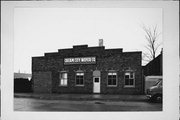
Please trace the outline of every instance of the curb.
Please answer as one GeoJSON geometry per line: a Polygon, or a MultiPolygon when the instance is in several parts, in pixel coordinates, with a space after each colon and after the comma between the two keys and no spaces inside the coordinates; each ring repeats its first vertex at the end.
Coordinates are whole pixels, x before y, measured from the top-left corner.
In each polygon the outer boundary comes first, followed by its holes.
{"type": "Polygon", "coordinates": [[[147,98],[145,97],[141,98],[143,97],[139,98],[132,99],[124,98],[101,98],[85,97],[86,98],[82,97],[77,98],[79,97],[70,97],[54,96],[44,96],[28,95],[16,95],[15,93],[14,97],[17,98],[32,98],[44,100],[67,100],[80,101],[85,100],[89,101],[93,100],[92,101],[94,100],[107,101],[127,101],[131,102],[130,101],[134,102],[134,101],[138,102],[147,101],[147,98]]]}

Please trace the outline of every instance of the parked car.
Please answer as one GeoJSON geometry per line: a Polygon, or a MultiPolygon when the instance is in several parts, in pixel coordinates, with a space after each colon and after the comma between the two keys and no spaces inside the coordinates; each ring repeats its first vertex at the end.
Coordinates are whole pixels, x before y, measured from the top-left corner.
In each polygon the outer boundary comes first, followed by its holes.
{"type": "Polygon", "coordinates": [[[145,79],[145,90],[144,88],[145,92],[144,90],[145,94],[147,90],[148,89],[156,84],[159,80],[163,78],[163,76],[153,75],[149,76],[146,76],[145,79]]]}
{"type": "Polygon", "coordinates": [[[162,102],[162,97],[163,99],[162,92],[162,87],[163,89],[162,84],[162,79],[158,79],[160,80],[154,85],[148,89],[147,90],[146,95],[149,99],[150,101],[157,102],[162,102]]]}

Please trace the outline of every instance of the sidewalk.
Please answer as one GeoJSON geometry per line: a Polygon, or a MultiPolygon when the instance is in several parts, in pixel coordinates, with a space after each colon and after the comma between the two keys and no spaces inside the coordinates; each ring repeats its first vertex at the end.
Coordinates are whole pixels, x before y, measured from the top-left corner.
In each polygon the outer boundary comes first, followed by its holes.
{"type": "Polygon", "coordinates": [[[27,93],[14,93],[14,97],[17,98],[34,98],[38,99],[55,100],[76,100],[74,101],[79,100],[97,100],[114,101],[146,101],[147,99],[145,95],[120,95],[114,94],[116,95],[99,94],[43,94],[27,93]]]}

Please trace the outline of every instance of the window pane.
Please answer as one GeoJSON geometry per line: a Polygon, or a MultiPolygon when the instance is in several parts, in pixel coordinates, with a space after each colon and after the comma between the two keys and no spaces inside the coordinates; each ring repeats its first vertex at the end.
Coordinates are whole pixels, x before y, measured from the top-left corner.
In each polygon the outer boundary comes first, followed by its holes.
{"type": "Polygon", "coordinates": [[[83,79],[80,79],[80,84],[83,85],[83,79]]]}
{"type": "Polygon", "coordinates": [[[108,73],[108,75],[114,75],[112,73],[108,73]]]}
{"type": "Polygon", "coordinates": [[[125,79],[125,85],[129,85],[129,79],[125,79]]]}
{"type": "Polygon", "coordinates": [[[79,84],[79,79],[76,79],[76,84],[79,84]]]}
{"type": "Polygon", "coordinates": [[[78,80],[78,84],[81,84],[81,80],[79,78],[78,80]]]}
{"type": "Polygon", "coordinates": [[[113,75],[117,75],[117,73],[113,73],[113,75]]]}
{"type": "Polygon", "coordinates": [[[63,78],[67,78],[67,73],[63,73],[63,78]]]}
{"type": "Polygon", "coordinates": [[[111,82],[110,85],[113,85],[113,80],[111,78],[111,82]]]}
{"type": "Polygon", "coordinates": [[[99,82],[99,78],[95,78],[95,82],[99,82]]]}
{"type": "Polygon", "coordinates": [[[130,73],[128,72],[126,72],[125,75],[130,75],[130,73]]]}
{"type": "Polygon", "coordinates": [[[111,85],[111,80],[109,78],[108,82],[108,85],[111,85]]]}
{"type": "Polygon", "coordinates": [[[125,75],[125,79],[129,79],[129,75],[125,75]]]}
{"type": "Polygon", "coordinates": [[[61,78],[61,85],[63,85],[63,80],[61,78]]]}
{"type": "Polygon", "coordinates": [[[132,72],[130,75],[130,78],[134,78],[134,76],[132,72]]]}
{"type": "Polygon", "coordinates": [[[108,73],[108,75],[117,75],[117,73],[115,72],[112,72],[108,73]]]}
{"type": "Polygon", "coordinates": [[[108,75],[108,79],[112,79],[112,76],[110,75],[108,75]]]}
{"type": "Polygon", "coordinates": [[[85,73],[76,73],[76,75],[81,76],[85,75],[83,74],[85,73]]]}
{"type": "Polygon", "coordinates": [[[116,79],[116,75],[111,76],[114,78],[112,79],[116,79]]]}
{"type": "Polygon", "coordinates": [[[67,85],[67,80],[64,80],[64,85],[67,85]]]}
{"type": "Polygon", "coordinates": [[[130,85],[133,85],[133,79],[130,79],[130,85]]]}
{"type": "Polygon", "coordinates": [[[113,80],[113,85],[116,85],[116,79],[113,80]]]}

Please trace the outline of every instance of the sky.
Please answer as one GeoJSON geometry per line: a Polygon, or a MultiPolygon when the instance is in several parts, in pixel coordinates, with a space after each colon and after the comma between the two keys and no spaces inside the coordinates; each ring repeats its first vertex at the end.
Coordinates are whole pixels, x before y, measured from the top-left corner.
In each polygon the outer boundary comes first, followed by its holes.
{"type": "MultiPolygon", "coordinates": [[[[56,52],[60,49],[68,48],[72,48],[73,45],[78,45],[87,44],[89,47],[98,46],[99,39],[104,39],[104,45],[106,49],[115,48],[123,48],[123,51],[140,51],[147,52],[145,46],[147,42],[145,38],[145,33],[142,29],[143,24],[151,27],[157,25],[159,32],[163,33],[162,28],[162,8],[15,8],[14,13],[14,72],[18,72],[31,73],[31,61],[32,57],[38,56],[42,56],[48,52],[56,52]]],[[[162,34],[157,41],[162,42],[162,34]]],[[[161,49],[160,48],[158,52],[159,54],[161,49]]]]}

